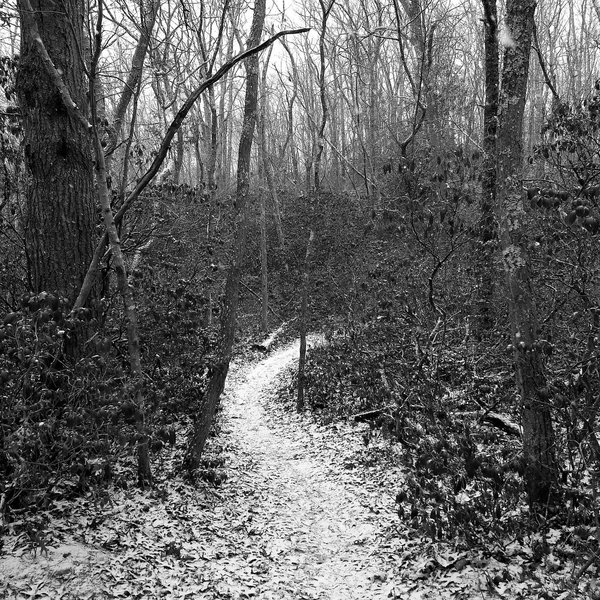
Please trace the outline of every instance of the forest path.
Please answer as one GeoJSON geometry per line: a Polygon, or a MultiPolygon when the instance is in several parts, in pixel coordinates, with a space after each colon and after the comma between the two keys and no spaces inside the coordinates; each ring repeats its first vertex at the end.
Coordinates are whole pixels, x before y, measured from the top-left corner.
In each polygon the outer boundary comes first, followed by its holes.
{"type": "Polygon", "coordinates": [[[218,436],[211,437],[205,456],[204,476],[213,475],[213,479],[192,485],[183,477],[179,467],[186,437],[182,435],[178,446],[157,457],[156,484],[145,491],[133,486],[91,489],[88,495],[58,502],[37,514],[45,544],[39,550],[19,531],[0,539],[0,597],[12,600],[114,600],[124,598],[190,600],[370,600],[386,598],[427,599],[414,589],[423,585],[408,567],[413,557],[422,555],[421,540],[409,535],[396,514],[395,496],[403,477],[395,447],[382,438],[366,447],[363,441],[364,426],[339,423],[323,426],[285,406],[286,373],[297,362],[298,345],[295,341],[257,363],[233,362],[222,402],[218,436]]]}
{"type": "Polygon", "coordinates": [[[361,467],[354,471],[352,462],[344,462],[343,453],[348,444],[343,435],[352,437],[356,446],[357,429],[341,426],[336,430],[320,427],[306,419],[282,409],[273,402],[272,394],[283,371],[298,358],[298,341],[276,351],[273,355],[250,367],[232,365],[223,403],[223,441],[228,447],[228,468],[230,478],[223,490],[226,499],[222,510],[238,517],[235,522],[246,531],[245,552],[215,560],[215,574],[228,572],[236,589],[235,580],[255,577],[252,597],[280,599],[369,599],[392,597],[390,575],[399,558],[391,551],[389,529],[396,521],[393,497],[375,483],[358,477],[361,467]],[[240,520],[239,503],[244,504],[246,513],[240,520]]]}

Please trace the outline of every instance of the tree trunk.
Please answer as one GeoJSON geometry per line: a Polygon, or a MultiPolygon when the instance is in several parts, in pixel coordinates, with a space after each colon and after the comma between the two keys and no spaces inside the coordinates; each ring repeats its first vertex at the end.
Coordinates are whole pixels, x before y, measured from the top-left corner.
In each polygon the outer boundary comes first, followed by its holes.
{"type": "Polygon", "coordinates": [[[494,208],[496,201],[496,175],[497,155],[496,151],[498,116],[499,82],[499,58],[497,9],[496,0],[482,0],[484,12],[485,76],[485,100],[483,130],[483,147],[484,155],[480,205],[481,211],[479,239],[482,247],[479,263],[479,284],[477,292],[477,305],[475,331],[478,336],[491,330],[493,323],[491,308],[494,287],[492,270],[493,266],[492,254],[493,250],[491,243],[496,234],[495,227],[494,208]]]}
{"type": "Polygon", "coordinates": [[[267,243],[266,220],[266,205],[265,194],[261,192],[259,195],[260,209],[260,250],[261,272],[261,325],[264,332],[267,333],[269,328],[268,313],[269,308],[268,291],[268,256],[267,243]]]}
{"type": "Polygon", "coordinates": [[[491,241],[495,234],[495,223],[493,211],[496,197],[496,148],[499,90],[499,57],[497,11],[496,0],[482,0],[484,11],[485,74],[485,100],[483,130],[483,141],[484,161],[482,185],[480,235],[481,241],[485,243],[491,241]]]}
{"type": "Polygon", "coordinates": [[[526,219],[521,188],[523,129],[523,122],[535,4],[535,0],[509,0],[507,4],[507,24],[512,43],[507,46],[504,54],[498,130],[497,213],[502,254],[508,289],[517,386],[521,402],[526,485],[530,504],[546,503],[556,481],[557,467],[554,452],[554,439],[548,391],[541,352],[536,341],[538,325],[531,278],[526,219]]]}
{"type": "MultiPolygon", "coordinates": [[[[327,21],[336,0],[329,0],[326,4],[324,0],[318,0],[321,8],[321,25],[319,41],[319,85],[321,109],[321,119],[318,131],[314,164],[313,188],[308,192],[312,197],[311,210],[312,214],[319,196],[321,177],[320,172],[321,160],[324,147],[324,134],[328,116],[328,109],[325,83],[325,38],[327,27],[327,21]]],[[[297,411],[303,411],[305,406],[304,396],[306,348],[306,336],[308,325],[308,302],[311,258],[313,250],[315,234],[312,222],[307,243],[303,273],[302,278],[303,282],[299,322],[300,332],[300,342],[298,374],[297,411]]],[[[310,220],[314,222],[314,213],[310,220]]]]}
{"type": "Polygon", "coordinates": [[[91,137],[83,122],[68,107],[40,58],[39,49],[33,37],[34,32],[39,35],[53,64],[59,72],[77,108],[86,116],[88,110],[87,83],[81,49],[84,44],[84,4],[75,0],[34,0],[32,14],[28,8],[29,2],[19,2],[21,25],[21,55],[17,77],[17,88],[24,129],[23,143],[26,162],[32,176],[27,194],[25,234],[33,292],[47,291],[74,301],[84,280],[87,267],[93,258],[96,218],[95,210],[91,137]]]}
{"type": "Polygon", "coordinates": [[[326,86],[325,75],[326,64],[325,59],[325,36],[327,28],[327,21],[336,0],[319,0],[319,4],[321,8],[321,27],[319,41],[319,87],[321,107],[321,121],[317,136],[317,141],[314,162],[312,166],[314,170],[314,191],[317,195],[320,189],[321,173],[321,164],[324,147],[324,133],[328,117],[327,108],[326,86]]]}
{"type": "Polygon", "coordinates": [[[302,290],[300,316],[299,320],[300,342],[298,372],[298,381],[297,400],[296,407],[299,413],[305,409],[305,373],[306,351],[306,338],[308,326],[308,305],[309,285],[310,279],[309,270],[313,248],[314,240],[314,232],[311,228],[309,235],[306,250],[304,269],[302,280],[303,281],[302,290]]]}
{"type": "MultiPolygon", "coordinates": [[[[237,312],[242,266],[246,251],[248,198],[250,183],[250,159],[257,114],[259,66],[258,54],[254,54],[245,61],[247,75],[243,123],[239,146],[238,157],[235,227],[234,238],[236,242],[232,264],[228,272],[223,302],[223,310],[217,351],[217,355],[201,411],[196,420],[186,453],[185,467],[190,471],[198,467],[204,446],[209,434],[225,383],[229,367],[237,321],[237,312]]],[[[266,0],[256,0],[251,30],[247,43],[248,49],[259,44],[265,18],[266,0]]]]}
{"type": "Polygon", "coordinates": [[[140,36],[132,58],[131,68],[122,90],[108,135],[108,142],[105,152],[107,160],[107,170],[110,171],[110,159],[117,145],[124,121],[127,109],[142,77],[144,63],[160,4],[158,0],[140,0],[140,36]]]}
{"type": "MultiPolygon", "coordinates": [[[[265,192],[259,191],[260,215],[260,250],[261,272],[261,325],[264,332],[267,333],[269,328],[268,315],[269,310],[268,291],[268,261],[266,204],[265,192]]],[[[270,192],[273,188],[272,178],[269,171],[270,167],[267,157],[267,148],[265,132],[266,124],[267,89],[266,82],[266,78],[273,47],[268,51],[263,69],[260,88],[261,92],[260,114],[258,117],[258,152],[259,172],[262,171],[263,178],[267,183],[267,187],[270,192]]]]}
{"type": "Polygon", "coordinates": [[[148,440],[145,423],[145,404],[142,389],[143,384],[139,332],[134,295],[127,277],[127,271],[116,224],[111,206],[111,201],[105,157],[98,128],[97,101],[95,94],[97,78],[97,67],[102,45],[103,7],[102,2],[99,6],[96,28],[95,46],[90,68],[89,96],[92,102],[91,118],[93,133],[93,143],[95,155],[95,168],[99,202],[112,256],[119,291],[122,297],[127,328],[128,352],[131,374],[131,394],[136,407],[136,426],[138,433],[138,479],[142,488],[152,480],[149,455],[148,440]]]}
{"type": "Polygon", "coordinates": [[[266,130],[267,108],[266,93],[264,84],[265,78],[263,75],[263,99],[259,124],[259,152],[262,169],[267,187],[273,203],[273,213],[279,245],[283,255],[285,248],[285,241],[278,195],[268,154],[265,128],[266,130]]]}

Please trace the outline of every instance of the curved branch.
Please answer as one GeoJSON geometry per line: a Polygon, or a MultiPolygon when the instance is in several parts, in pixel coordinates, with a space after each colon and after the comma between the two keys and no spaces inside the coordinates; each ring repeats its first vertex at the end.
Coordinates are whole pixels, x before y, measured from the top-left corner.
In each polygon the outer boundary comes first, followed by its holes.
{"type": "Polygon", "coordinates": [[[533,47],[537,55],[538,59],[544,78],[546,84],[549,88],[551,92],[556,103],[560,103],[560,98],[558,93],[554,85],[548,72],[546,64],[541,52],[538,39],[537,31],[537,27],[535,22],[533,28],[533,32],[534,42],[533,47]]]}
{"type": "MultiPolygon", "coordinates": [[[[171,141],[181,126],[183,121],[194,104],[203,92],[218,81],[236,65],[247,58],[267,48],[278,39],[284,36],[308,32],[311,28],[301,28],[281,31],[256,46],[240,53],[220,67],[215,74],[203,81],[189,96],[173,120],[164,137],[157,154],[149,168],[125,200],[120,208],[114,215],[115,223],[119,224],[126,212],[158,172],[167,154],[171,141]]],[[[92,261],[89,267],[80,291],[72,310],[83,307],[92,288],[98,266],[107,242],[106,232],[97,244],[92,261]]]]}

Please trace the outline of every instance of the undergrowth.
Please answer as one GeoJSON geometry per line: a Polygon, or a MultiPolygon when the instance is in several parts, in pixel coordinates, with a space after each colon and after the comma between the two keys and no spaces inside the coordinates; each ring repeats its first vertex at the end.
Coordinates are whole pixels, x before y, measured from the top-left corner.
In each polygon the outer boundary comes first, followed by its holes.
{"type": "MultiPolygon", "coordinates": [[[[597,551],[594,472],[582,469],[583,462],[589,465],[590,447],[584,440],[575,458],[571,438],[581,425],[562,426],[557,433],[557,444],[562,461],[562,480],[550,503],[540,510],[532,511],[526,502],[522,456],[512,370],[507,366],[511,355],[505,351],[488,357],[488,364],[474,363],[472,357],[477,355],[471,343],[448,344],[427,350],[425,357],[407,329],[398,322],[379,320],[349,331],[338,330],[329,334],[327,344],[313,348],[309,354],[306,367],[306,395],[309,409],[321,420],[328,421],[345,418],[370,424],[364,439],[367,446],[375,439],[383,436],[400,449],[400,459],[410,475],[399,485],[396,498],[398,515],[415,533],[431,540],[481,548],[503,555],[511,540],[528,538],[540,558],[551,551],[550,538],[555,553],[583,557],[597,551]]],[[[558,398],[555,414],[557,422],[565,423],[564,398],[577,396],[577,387],[561,384],[555,376],[552,384],[558,398]]],[[[296,383],[294,374],[289,391],[293,393],[296,383]]],[[[575,419],[576,411],[571,407],[568,413],[575,419]]]]}
{"type": "MultiPolygon", "coordinates": [[[[8,523],[22,513],[48,507],[53,501],[72,498],[98,486],[115,485],[124,488],[135,483],[135,451],[141,433],[148,435],[151,454],[156,460],[164,446],[175,444],[176,437],[196,413],[203,396],[213,345],[210,332],[201,326],[196,308],[203,302],[190,281],[163,277],[160,283],[146,287],[149,291],[139,308],[144,324],[143,359],[146,367],[141,390],[145,407],[145,430],[140,432],[136,425],[136,396],[128,377],[128,359],[118,298],[105,300],[103,313],[96,315],[86,308],[69,315],[67,301],[46,293],[24,296],[18,309],[6,315],[0,329],[0,493],[2,515],[8,523]],[[74,335],[87,336],[91,330],[95,332],[87,339],[82,356],[70,354],[70,341],[74,335]]],[[[138,282],[142,282],[149,266],[139,271],[138,282]]]]}

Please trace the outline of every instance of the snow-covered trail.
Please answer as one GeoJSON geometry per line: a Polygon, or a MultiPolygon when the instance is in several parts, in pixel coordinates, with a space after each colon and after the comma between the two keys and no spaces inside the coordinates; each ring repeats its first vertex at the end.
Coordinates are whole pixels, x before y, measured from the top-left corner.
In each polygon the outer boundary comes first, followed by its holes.
{"type": "Polygon", "coordinates": [[[282,373],[297,360],[298,343],[276,350],[271,356],[255,364],[233,363],[224,396],[219,435],[211,439],[206,461],[225,459],[219,473],[228,475],[225,483],[216,486],[203,482],[191,487],[178,471],[175,448],[168,462],[160,466],[155,487],[144,491],[137,488],[111,489],[110,501],[100,505],[93,497],[78,499],[46,513],[46,552],[31,553],[18,534],[6,539],[6,552],[0,552],[0,598],[14,599],[111,600],[121,598],[191,600],[367,600],[387,598],[414,600],[421,597],[397,591],[404,568],[394,497],[401,475],[395,469],[370,464],[359,428],[341,424],[324,427],[283,407],[278,397],[282,373]]]}
{"type": "MultiPolygon", "coordinates": [[[[342,465],[344,434],[356,437],[356,432],[345,428],[332,432],[277,407],[271,397],[280,375],[298,356],[298,342],[285,347],[249,369],[233,365],[224,399],[224,437],[228,440],[230,476],[225,492],[228,502],[235,502],[236,494],[243,494],[245,503],[249,505],[244,525],[247,535],[246,558],[256,556],[251,573],[258,575],[253,592],[256,597],[280,599],[370,599],[389,597],[391,583],[389,576],[396,558],[386,551],[386,526],[395,520],[393,498],[383,490],[379,494],[342,465]]],[[[239,555],[221,559],[219,566],[232,574],[244,568],[239,555]]]]}

